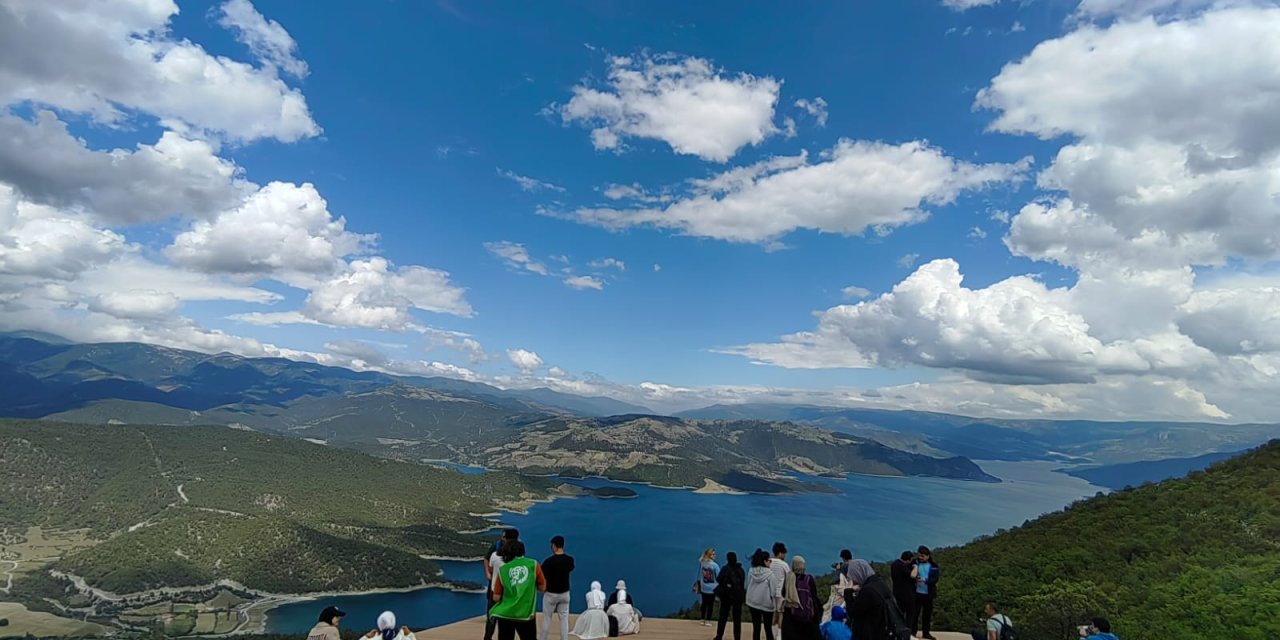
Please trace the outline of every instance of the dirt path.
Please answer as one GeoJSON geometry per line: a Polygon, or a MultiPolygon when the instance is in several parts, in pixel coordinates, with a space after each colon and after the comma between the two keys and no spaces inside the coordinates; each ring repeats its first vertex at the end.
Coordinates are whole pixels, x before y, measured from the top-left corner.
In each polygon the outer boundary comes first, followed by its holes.
{"type": "Polygon", "coordinates": [[[1,562],[11,565],[9,570],[3,572],[7,579],[6,584],[3,588],[0,588],[0,592],[7,594],[9,594],[13,585],[14,575],[19,565],[18,561],[0,561],[1,562]]]}
{"type": "Polygon", "coordinates": [[[184,484],[178,484],[176,489],[178,494],[184,503],[188,503],[190,502],[187,496],[184,491],[184,484]]]}

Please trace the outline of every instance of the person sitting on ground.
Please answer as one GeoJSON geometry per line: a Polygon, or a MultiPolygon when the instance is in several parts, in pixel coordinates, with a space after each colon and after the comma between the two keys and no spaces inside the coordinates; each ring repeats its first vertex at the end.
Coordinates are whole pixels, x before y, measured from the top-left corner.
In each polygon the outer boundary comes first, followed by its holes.
{"type": "Polygon", "coordinates": [[[820,634],[821,640],[851,640],[852,636],[852,632],[846,622],[846,610],[841,606],[834,606],[831,611],[831,619],[820,626],[820,634]]]}
{"type": "Polygon", "coordinates": [[[972,632],[971,637],[975,640],[1001,640],[1002,635],[1001,631],[1003,627],[1014,628],[1013,621],[999,611],[999,606],[993,602],[987,602],[984,607],[984,612],[986,620],[984,629],[972,632]]]}
{"type": "Polygon", "coordinates": [[[1111,633],[1111,626],[1109,622],[1106,618],[1097,617],[1092,620],[1091,625],[1084,629],[1081,635],[1087,638],[1087,640],[1119,640],[1118,637],[1111,633]]]}
{"type": "Polygon", "coordinates": [[[623,580],[618,580],[615,586],[615,591],[610,594],[608,599],[607,606],[611,606],[621,601],[634,606],[634,602],[627,590],[626,582],[623,580]]]}
{"type": "Polygon", "coordinates": [[[572,635],[582,640],[598,640],[609,636],[609,624],[608,617],[605,611],[607,597],[602,590],[601,585],[598,581],[593,581],[590,590],[586,595],[587,608],[577,619],[572,635]]]}
{"type": "Polygon", "coordinates": [[[317,623],[308,633],[307,640],[341,640],[341,635],[338,627],[340,619],[347,614],[336,607],[330,606],[324,609],[320,615],[317,623]]]}
{"type": "Polygon", "coordinates": [[[376,622],[377,628],[368,632],[364,637],[370,640],[377,638],[381,638],[381,640],[416,640],[416,635],[406,626],[396,627],[396,618],[394,613],[390,611],[385,611],[379,615],[376,622]]]}
{"type": "Polygon", "coordinates": [[[497,619],[498,640],[513,640],[518,635],[521,640],[536,640],[538,633],[536,622],[536,608],[538,593],[546,591],[546,579],[539,564],[526,556],[523,542],[516,540],[503,543],[504,562],[497,572],[493,587],[493,598],[496,603],[490,612],[490,616],[497,619]]]}
{"type": "Polygon", "coordinates": [[[806,561],[802,556],[794,555],[792,561],[792,565],[784,586],[784,608],[781,635],[789,640],[819,640],[819,632],[821,604],[817,591],[816,579],[807,573],[806,561]]]}
{"type": "Polygon", "coordinates": [[[703,553],[700,559],[698,576],[693,585],[693,591],[700,596],[700,605],[701,625],[709,626],[713,619],[717,582],[720,569],[719,565],[715,562],[716,552],[714,548],[708,548],[703,553]]]}
{"type": "Polygon", "coordinates": [[[627,593],[625,581],[619,580],[615,592],[611,597],[612,602],[607,609],[607,615],[617,621],[618,636],[632,635],[639,632],[642,616],[640,612],[634,608],[631,596],[627,593]]]}
{"type": "Polygon", "coordinates": [[[751,617],[753,640],[760,640],[760,633],[763,626],[767,640],[774,640],[775,636],[772,626],[772,618],[778,606],[779,595],[781,590],[777,585],[777,576],[770,567],[770,555],[762,549],[757,549],[752,557],[746,592],[746,603],[751,617]]]}
{"type": "Polygon", "coordinates": [[[717,580],[717,592],[721,605],[717,626],[716,640],[723,640],[726,626],[729,620],[733,619],[733,640],[741,640],[741,622],[742,608],[746,598],[746,573],[739,561],[736,552],[727,552],[726,557],[726,563],[719,573],[717,580]]]}
{"type": "Polygon", "coordinates": [[[898,611],[889,588],[867,561],[859,559],[850,564],[849,575],[856,588],[856,592],[846,594],[846,598],[852,597],[847,610],[853,637],[858,640],[878,640],[886,637],[885,629],[895,629],[892,611],[898,611]]]}

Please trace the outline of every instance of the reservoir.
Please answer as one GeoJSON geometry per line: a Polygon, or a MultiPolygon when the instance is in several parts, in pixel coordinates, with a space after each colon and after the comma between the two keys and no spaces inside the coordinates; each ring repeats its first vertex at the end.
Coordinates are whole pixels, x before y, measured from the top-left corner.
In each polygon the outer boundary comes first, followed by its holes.
{"type": "MultiPolygon", "coordinates": [[[[502,524],[518,527],[532,557],[540,561],[550,553],[548,540],[555,534],[566,536],[569,554],[575,557],[572,612],[584,609],[584,595],[592,579],[600,581],[609,592],[617,580],[624,578],[640,612],[656,618],[692,604],[698,557],[705,547],[716,547],[722,562],[726,551],[736,551],[743,560],[757,547],[768,548],[774,541],[785,541],[791,553],[805,556],[813,573],[825,572],[845,547],[858,557],[883,562],[921,544],[933,547],[962,543],[1055,510],[1102,490],[1081,479],[1054,472],[1059,463],[979,461],[984,470],[1004,480],[997,484],[940,479],[853,476],[843,479],[813,479],[830,485],[836,492],[789,495],[710,495],[592,479],[572,482],[588,487],[625,486],[640,494],[632,499],[575,498],[534,505],[527,514],[502,514],[502,524]]],[[[372,628],[379,612],[392,609],[399,620],[417,630],[480,615],[484,612],[483,596],[432,588],[402,593],[334,597],[285,605],[269,612],[267,632],[298,634],[311,628],[323,606],[335,605],[348,612],[342,626],[362,631],[372,628]]],[[[480,562],[441,562],[446,577],[483,583],[480,562]]],[[[944,571],[941,588],[945,588],[946,554],[937,557],[944,571]]]]}

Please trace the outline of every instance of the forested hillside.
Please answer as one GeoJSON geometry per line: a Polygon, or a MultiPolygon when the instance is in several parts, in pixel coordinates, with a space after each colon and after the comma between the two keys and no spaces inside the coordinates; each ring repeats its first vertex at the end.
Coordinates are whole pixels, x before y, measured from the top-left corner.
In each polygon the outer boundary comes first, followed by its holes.
{"type": "Polygon", "coordinates": [[[1012,618],[1023,626],[1024,637],[1049,640],[1073,638],[1075,625],[1086,623],[1091,615],[1106,614],[1124,640],[1197,640],[1207,638],[1270,640],[1280,637],[1280,441],[1274,441],[1256,450],[1179,479],[1091,498],[1017,528],[937,553],[945,574],[939,593],[937,629],[969,629],[986,599],[1002,603],[1012,618]]]}
{"type": "Polygon", "coordinates": [[[420,556],[477,554],[484,546],[477,535],[456,533],[486,528],[490,523],[474,514],[493,511],[499,503],[515,503],[548,493],[551,484],[499,472],[470,476],[446,470],[376,458],[294,439],[216,427],[83,426],[44,422],[0,421],[0,526],[17,530],[34,525],[89,529],[92,537],[105,541],[64,558],[54,568],[85,577],[92,586],[123,594],[163,586],[187,586],[227,578],[270,593],[403,586],[437,580],[437,567],[420,556]]]}

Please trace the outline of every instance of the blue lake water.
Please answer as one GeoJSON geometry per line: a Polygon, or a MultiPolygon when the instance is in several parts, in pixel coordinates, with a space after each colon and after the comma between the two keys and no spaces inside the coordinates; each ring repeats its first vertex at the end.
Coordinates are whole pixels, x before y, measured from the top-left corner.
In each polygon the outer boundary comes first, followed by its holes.
{"type": "MultiPolygon", "coordinates": [[[[692,604],[698,557],[705,547],[716,546],[722,559],[726,551],[736,551],[742,559],[758,548],[783,540],[794,554],[804,555],[813,571],[825,570],[845,547],[853,550],[855,556],[883,562],[921,544],[939,546],[961,543],[1054,510],[1101,490],[1083,480],[1053,472],[1056,463],[982,461],[981,467],[1005,481],[993,484],[926,478],[891,478],[855,476],[840,480],[821,480],[838,489],[838,494],[762,495],[701,495],[686,491],[625,484],[640,495],[634,499],[577,498],[536,505],[528,514],[503,514],[502,523],[519,528],[532,556],[540,560],[549,554],[549,537],[564,534],[578,567],[573,576],[573,611],[583,609],[583,595],[591,580],[599,580],[609,591],[618,579],[625,579],[639,609],[650,616],[663,615],[692,604]]],[[[320,609],[333,604],[349,612],[344,625],[359,629],[371,628],[380,611],[393,610],[401,622],[415,628],[435,626],[483,614],[483,595],[454,593],[443,589],[426,589],[403,593],[334,597],[282,606],[268,614],[269,633],[302,633],[313,625],[320,609]]],[[[480,562],[441,562],[447,577],[475,582],[484,582],[480,562]]],[[[595,479],[575,482],[590,487],[621,486],[595,479]]]]}

